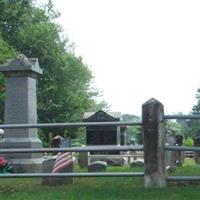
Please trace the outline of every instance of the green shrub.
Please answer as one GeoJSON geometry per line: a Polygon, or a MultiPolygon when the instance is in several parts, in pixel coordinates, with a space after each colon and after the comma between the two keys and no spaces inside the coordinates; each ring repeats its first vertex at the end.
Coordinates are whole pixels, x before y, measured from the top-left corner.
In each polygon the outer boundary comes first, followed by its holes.
{"type": "Polygon", "coordinates": [[[189,146],[189,147],[193,146],[193,141],[192,137],[190,137],[186,138],[183,142],[184,147],[185,146],[189,146]]]}

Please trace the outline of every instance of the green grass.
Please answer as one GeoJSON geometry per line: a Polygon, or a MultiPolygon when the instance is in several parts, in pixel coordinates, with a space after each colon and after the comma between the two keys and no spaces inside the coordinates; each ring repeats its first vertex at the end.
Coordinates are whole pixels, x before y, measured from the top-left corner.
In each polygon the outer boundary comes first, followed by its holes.
{"type": "MultiPolygon", "coordinates": [[[[75,184],[71,185],[59,186],[43,186],[40,179],[0,179],[0,199],[5,200],[73,200],[136,200],[140,199],[153,200],[161,199],[172,200],[200,199],[200,183],[168,183],[168,187],[164,189],[144,189],[143,182],[143,178],[119,177],[103,177],[99,178],[75,178],[75,184]]],[[[179,167],[176,171],[169,175],[200,175],[200,167],[196,165],[191,161],[187,161],[183,167],[179,167]]],[[[144,169],[138,168],[131,169],[128,167],[109,167],[108,171],[116,172],[119,171],[126,172],[137,171],[141,171],[144,169]]]]}

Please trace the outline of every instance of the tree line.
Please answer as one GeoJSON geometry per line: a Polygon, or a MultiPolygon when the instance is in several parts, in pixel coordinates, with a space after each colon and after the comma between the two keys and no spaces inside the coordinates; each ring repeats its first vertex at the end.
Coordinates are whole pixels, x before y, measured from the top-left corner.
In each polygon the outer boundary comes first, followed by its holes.
{"type": "MultiPolygon", "coordinates": [[[[35,0],[0,0],[0,64],[4,63],[9,59],[13,59],[19,54],[23,54],[31,58],[36,56],[39,60],[40,66],[43,70],[43,75],[39,78],[37,87],[38,107],[38,123],[71,122],[81,121],[84,111],[95,111],[101,109],[107,109],[107,104],[103,101],[98,103],[95,99],[100,93],[91,86],[92,74],[86,63],[84,63],[81,57],[77,57],[74,52],[74,45],[64,34],[62,30],[62,26],[55,22],[55,19],[59,17],[59,13],[55,10],[51,0],[48,1],[45,6],[41,7],[37,6],[35,0]]],[[[190,140],[197,135],[200,135],[200,120],[177,120],[175,121],[170,121],[166,124],[168,130],[177,134],[181,134],[190,140]]],[[[55,129],[49,129],[39,130],[40,136],[45,143],[50,142],[47,133],[52,132],[52,135],[60,134],[66,137],[74,138],[78,137],[82,142],[84,139],[81,129],[55,129]]],[[[4,122],[4,104],[5,98],[4,77],[0,73],[0,122],[4,122]]],[[[198,89],[196,95],[197,103],[193,107],[190,114],[195,115],[200,114],[200,89],[198,89]]],[[[127,130],[130,137],[135,137],[141,140],[141,130],[131,127],[127,130]]],[[[124,115],[122,120],[139,120],[140,118],[134,115],[124,115]]]]}
{"type": "MultiPolygon", "coordinates": [[[[81,121],[84,112],[97,110],[106,107],[106,102],[98,102],[94,99],[99,95],[99,92],[91,86],[92,74],[86,63],[84,63],[81,57],[77,57],[74,52],[74,45],[63,33],[61,25],[55,23],[55,19],[59,17],[59,13],[55,11],[52,2],[49,0],[45,6],[40,7],[32,0],[0,0],[0,64],[5,63],[8,59],[12,59],[21,53],[31,58],[36,57],[39,59],[40,66],[43,70],[43,75],[39,78],[37,87],[38,109],[38,122],[41,123],[70,122],[81,121]]],[[[54,135],[59,134],[68,137],[75,138],[79,132],[77,129],[66,130],[53,128],[55,129],[48,129],[40,130],[42,139],[48,143],[48,137],[45,133],[50,132],[54,135]]],[[[4,79],[2,75],[0,75],[0,121],[3,122],[4,110],[4,79]]]]}

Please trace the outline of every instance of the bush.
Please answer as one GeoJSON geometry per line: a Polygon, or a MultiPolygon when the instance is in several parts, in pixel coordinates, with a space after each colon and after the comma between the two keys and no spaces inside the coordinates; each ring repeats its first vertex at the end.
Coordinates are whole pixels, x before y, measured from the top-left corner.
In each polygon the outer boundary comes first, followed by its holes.
{"type": "Polygon", "coordinates": [[[192,137],[190,137],[186,138],[183,142],[184,147],[185,146],[190,146],[188,147],[194,146],[192,137]]]}

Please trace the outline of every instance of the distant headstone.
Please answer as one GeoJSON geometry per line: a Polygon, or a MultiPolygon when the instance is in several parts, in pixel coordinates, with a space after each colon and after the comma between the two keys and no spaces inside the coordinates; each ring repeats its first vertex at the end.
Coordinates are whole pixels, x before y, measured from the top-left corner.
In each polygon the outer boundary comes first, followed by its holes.
{"type": "Polygon", "coordinates": [[[182,146],[183,142],[183,136],[181,135],[176,135],[176,143],[178,146],[182,146]]]}
{"type": "MultiPolygon", "coordinates": [[[[175,169],[176,165],[176,152],[174,151],[165,151],[165,156],[166,168],[169,169],[175,169]]],[[[166,145],[175,146],[176,144],[176,136],[173,134],[171,134],[167,133],[166,136],[166,145]]]]}
{"type": "Polygon", "coordinates": [[[88,166],[88,152],[79,152],[78,163],[78,165],[82,168],[87,168],[88,166]]]}
{"type": "Polygon", "coordinates": [[[105,172],[107,168],[107,163],[102,161],[96,161],[88,165],[88,172],[105,172]]]}
{"type": "MultiPolygon", "coordinates": [[[[176,151],[176,165],[178,166],[182,166],[182,165],[184,161],[184,152],[182,151],[176,151]]],[[[176,145],[178,146],[182,146],[183,144],[183,136],[181,135],[176,135],[176,145]]]]}
{"type": "Polygon", "coordinates": [[[143,167],[144,165],[144,160],[135,160],[130,163],[130,167],[143,167]]]}
{"type": "Polygon", "coordinates": [[[130,145],[135,145],[136,143],[136,139],[135,138],[131,138],[130,141],[130,145]]]}
{"type": "Polygon", "coordinates": [[[104,159],[107,163],[109,166],[123,166],[125,162],[125,159],[121,157],[117,158],[108,158],[104,159]]]}
{"type": "Polygon", "coordinates": [[[120,154],[118,158],[115,154],[115,157],[112,157],[112,154],[111,156],[102,154],[101,157],[101,158],[89,156],[88,162],[90,163],[98,161],[102,161],[105,162],[110,166],[123,166],[125,163],[126,160],[123,156],[122,158],[120,154]]]}
{"type": "MultiPolygon", "coordinates": [[[[48,158],[43,161],[42,169],[42,173],[51,173],[56,159],[55,155],[54,157],[48,158]]],[[[50,185],[51,184],[51,180],[52,178],[50,177],[46,177],[48,178],[42,178],[42,184],[50,185]]]]}
{"type": "MultiPolygon", "coordinates": [[[[200,152],[195,152],[194,154],[195,162],[198,164],[200,164],[200,152]]],[[[198,136],[194,138],[194,146],[196,147],[200,147],[200,136],[198,136]]]]}

